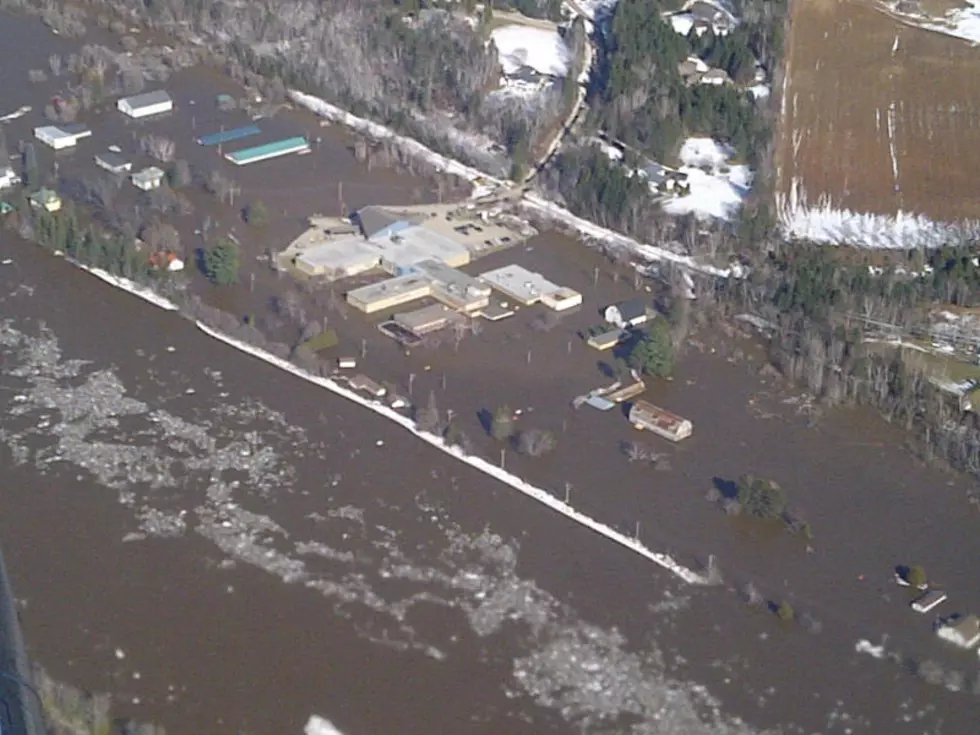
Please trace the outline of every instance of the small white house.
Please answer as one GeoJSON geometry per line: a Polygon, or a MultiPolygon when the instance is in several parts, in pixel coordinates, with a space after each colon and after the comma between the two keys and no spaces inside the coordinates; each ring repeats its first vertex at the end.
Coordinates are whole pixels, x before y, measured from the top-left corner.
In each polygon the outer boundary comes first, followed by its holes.
{"type": "Polygon", "coordinates": [[[74,147],[80,139],[92,136],[91,130],[81,125],[65,125],[63,126],[43,126],[34,129],[34,134],[37,140],[56,150],[61,150],[74,147]]]}
{"type": "Polygon", "coordinates": [[[700,84],[716,86],[720,86],[732,83],[732,79],[726,71],[722,69],[714,68],[702,74],[699,80],[700,84]]]}
{"type": "Polygon", "coordinates": [[[604,310],[603,316],[606,321],[621,329],[625,329],[643,324],[649,320],[651,313],[646,304],[640,298],[611,305],[604,310]]]}
{"type": "Polygon", "coordinates": [[[959,617],[947,621],[937,629],[937,635],[944,640],[966,649],[973,648],[980,640],[980,618],[972,614],[964,617],[959,617]]]}
{"type": "Polygon", "coordinates": [[[159,90],[128,97],[121,98],[117,102],[117,109],[124,114],[132,118],[143,118],[172,111],[174,106],[172,98],[166,91],[159,90]]]}
{"type": "Polygon", "coordinates": [[[8,188],[20,183],[20,177],[15,173],[13,168],[8,165],[0,168],[0,189],[8,188]]]}
{"type": "Polygon", "coordinates": [[[165,174],[159,167],[151,166],[136,173],[131,176],[131,180],[134,186],[144,191],[148,191],[159,188],[164,178],[165,174]]]}

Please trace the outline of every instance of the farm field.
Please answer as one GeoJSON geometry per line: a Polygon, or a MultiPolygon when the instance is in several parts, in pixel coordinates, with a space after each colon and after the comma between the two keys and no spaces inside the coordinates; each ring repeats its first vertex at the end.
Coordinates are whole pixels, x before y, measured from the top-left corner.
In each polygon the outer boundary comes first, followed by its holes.
{"type": "Polygon", "coordinates": [[[952,235],[947,228],[931,226],[927,221],[960,223],[959,234],[972,234],[980,217],[980,201],[974,195],[973,177],[980,159],[980,50],[961,39],[910,26],[865,3],[829,0],[804,0],[794,5],[792,26],[787,44],[787,71],[776,157],[780,218],[785,230],[797,237],[875,247],[937,246],[952,235]]]}

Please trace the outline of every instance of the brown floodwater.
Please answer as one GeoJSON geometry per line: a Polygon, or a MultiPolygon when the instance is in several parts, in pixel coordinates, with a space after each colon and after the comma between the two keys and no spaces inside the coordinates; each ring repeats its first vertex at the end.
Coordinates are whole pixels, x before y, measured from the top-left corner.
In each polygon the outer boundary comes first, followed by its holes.
{"type": "MultiPolygon", "coordinates": [[[[782,726],[808,732],[923,733],[973,733],[980,718],[980,698],[926,685],[897,664],[853,652],[862,637],[915,660],[933,659],[976,679],[977,657],[942,646],[890,578],[895,564],[922,563],[950,594],[946,612],[980,610],[975,574],[980,552],[974,482],[916,463],[898,430],[862,410],[828,413],[813,427],[785,400],[794,396],[754,375],[762,363],[725,358],[732,346],[707,336],[687,352],[674,381],[651,386],[648,397],[694,420],[695,437],[674,448],[632,432],[621,413],[571,409],[571,398],[603,382],[604,355],[588,350],[574,332],[599,321],[598,308],[633,292],[627,282],[592,278],[599,258],[571,240],[547,233],[520,250],[491,256],[477,271],[516,261],[583,292],[587,303],[548,333],[531,330],[532,309],[461,343],[404,355],[362,316],[322,313],[351,349],[366,343],[365,371],[407,389],[410,374],[415,397],[433,393],[484,454],[495,458],[501,449],[482,434],[477,412],[505,404],[526,410],[520,422],[555,431],[558,450],[536,461],[507,453],[507,467],[561,495],[567,482],[575,506],[649,543],[689,563],[715,554],[728,584],[714,589],[686,589],[662,570],[548,511],[517,493],[421,444],[379,417],[205,337],[184,319],[159,311],[0,231],[0,256],[15,261],[0,272],[4,294],[25,283],[33,292],[3,301],[2,316],[29,333],[43,321],[56,335],[64,356],[112,369],[139,400],[221,424],[221,406],[250,398],[267,405],[324,445],[318,454],[292,457],[299,478],[288,489],[250,505],[301,538],[317,524],[309,516],[346,504],[386,509],[403,545],[434,559],[445,540],[415,500],[420,496],[469,534],[485,528],[520,543],[518,573],[566,605],[565,618],[621,631],[631,652],[659,651],[670,676],[703,683],[727,711],[761,727],[782,726]],[[702,498],[712,485],[750,471],[777,479],[814,528],[813,554],[785,531],[726,517],[702,498]],[[771,601],[787,601],[821,619],[824,631],[814,637],[740,604],[732,588],[752,580],[771,601]],[[671,457],[669,472],[629,465],[618,448],[621,441],[636,438],[671,457]],[[224,376],[220,390],[207,373],[216,369],[224,376]]],[[[441,658],[377,641],[398,632],[365,607],[345,606],[244,564],[223,569],[224,553],[201,536],[122,542],[135,527],[134,512],[79,469],[13,464],[3,449],[5,507],[0,529],[33,655],[60,679],[116,694],[122,714],[161,721],[173,732],[296,732],[314,711],[332,719],[345,733],[505,733],[624,732],[624,722],[588,727],[570,724],[549,704],[534,701],[514,683],[515,661],[542,643],[517,625],[481,638],[445,604],[417,604],[408,615],[419,636],[448,653],[441,658]]],[[[410,202],[426,195],[419,180],[358,168],[341,135],[328,132],[314,155],[241,169],[243,191],[287,210],[272,227],[298,229],[302,211],[328,210],[341,179],[353,204],[410,202]]],[[[0,98],[44,107],[24,80],[27,71],[72,48],[33,21],[0,16],[0,98]],[[16,45],[17,65],[5,63],[16,45]]],[[[224,81],[207,73],[185,72],[169,85],[176,98],[209,107],[224,81]]],[[[270,275],[254,294],[242,287],[223,297],[240,313],[273,291],[270,275]]],[[[126,137],[125,124],[109,113],[100,129],[98,147],[126,137]]],[[[198,503],[204,486],[189,480],[170,499],[185,509],[198,503]]],[[[352,545],[374,580],[376,547],[352,545]]],[[[11,143],[38,122],[36,113],[8,130],[11,143]]],[[[93,149],[63,160],[62,173],[87,164],[93,149]]],[[[303,116],[277,118],[284,134],[304,128],[303,116]]],[[[4,378],[4,404],[21,388],[4,378]]],[[[179,124],[201,128],[214,122],[202,116],[179,124]]],[[[195,221],[211,210],[201,197],[195,221]]],[[[233,210],[217,213],[232,226],[233,210]]]]}

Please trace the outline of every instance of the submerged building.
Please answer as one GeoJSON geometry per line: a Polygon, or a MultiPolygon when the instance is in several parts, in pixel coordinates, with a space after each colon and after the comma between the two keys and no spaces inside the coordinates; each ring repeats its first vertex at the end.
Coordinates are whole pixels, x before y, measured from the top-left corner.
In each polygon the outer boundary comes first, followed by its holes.
{"type": "Polygon", "coordinates": [[[174,106],[173,100],[167,92],[162,90],[155,91],[122,98],[117,101],[117,109],[124,114],[132,118],[143,118],[172,111],[174,106]]]}
{"type": "Polygon", "coordinates": [[[693,425],[690,421],[643,400],[635,402],[630,408],[629,415],[629,421],[637,430],[649,430],[671,441],[677,442],[692,435],[693,431],[693,425]]]}
{"type": "Polygon", "coordinates": [[[76,146],[79,140],[92,136],[92,131],[84,125],[78,124],[71,125],[52,125],[39,127],[34,129],[35,138],[41,142],[56,150],[62,150],[76,146]]]}

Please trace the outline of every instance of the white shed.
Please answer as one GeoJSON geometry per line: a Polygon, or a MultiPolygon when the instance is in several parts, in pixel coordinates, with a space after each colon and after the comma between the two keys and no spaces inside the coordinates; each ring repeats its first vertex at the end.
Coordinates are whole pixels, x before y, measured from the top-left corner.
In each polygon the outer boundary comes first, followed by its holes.
{"type": "Polygon", "coordinates": [[[117,101],[117,109],[124,114],[132,118],[142,118],[171,111],[174,106],[172,98],[165,90],[156,91],[122,98],[117,101]]]}
{"type": "Polygon", "coordinates": [[[68,125],[64,126],[44,126],[33,129],[36,139],[56,150],[61,150],[73,147],[77,144],[78,140],[92,135],[92,131],[82,125],[68,125]]]}
{"type": "Polygon", "coordinates": [[[624,329],[641,325],[649,320],[651,313],[644,301],[640,299],[633,299],[608,306],[603,312],[603,319],[619,328],[624,329]]]}

